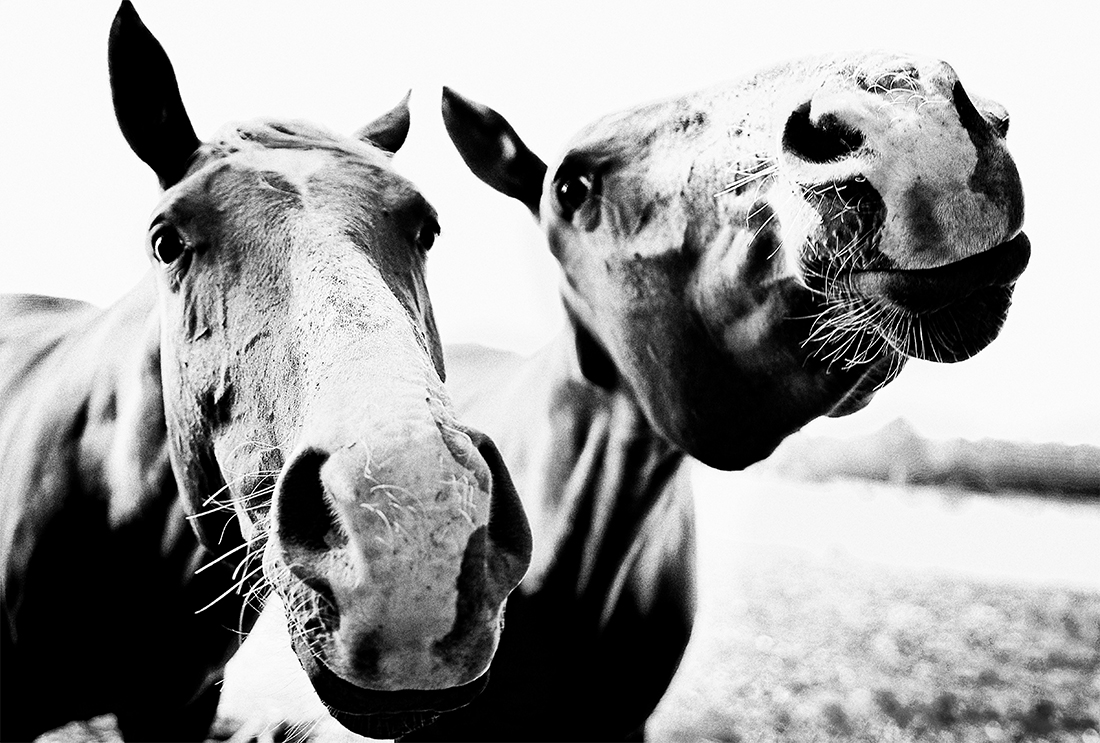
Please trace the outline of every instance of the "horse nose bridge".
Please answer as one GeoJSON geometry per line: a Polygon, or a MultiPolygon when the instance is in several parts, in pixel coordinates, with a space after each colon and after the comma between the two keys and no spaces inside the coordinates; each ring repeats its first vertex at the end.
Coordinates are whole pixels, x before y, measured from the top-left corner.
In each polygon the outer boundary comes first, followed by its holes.
{"type": "Polygon", "coordinates": [[[325,553],[340,552],[351,582],[385,583],[384,565],[410,560],[422,565],[451,562],[458,566],[470,532],[489,521],[490,508],[485,465],[474,460],[458,461],[434,425],[415,420],[388,423],[342,443],[304,440],[276,483],[274,520],[275,533],[281,545],[301,563],[323,562],[325,553]]]}
{"type": "Polygon", "coordinates": [[[459,462],[437,431],[422,428],[409,435],[342,448],[334,453],[321,471],[321,479],[349,526],[357,552],[369,561],[376,558],[380,549],[386,553],[405,547],[426,552],[417,559],[430,562],[458,560],[470,532],[489,519],[489,493],[482,483],[485,478],[476,461],[459,462]]]}

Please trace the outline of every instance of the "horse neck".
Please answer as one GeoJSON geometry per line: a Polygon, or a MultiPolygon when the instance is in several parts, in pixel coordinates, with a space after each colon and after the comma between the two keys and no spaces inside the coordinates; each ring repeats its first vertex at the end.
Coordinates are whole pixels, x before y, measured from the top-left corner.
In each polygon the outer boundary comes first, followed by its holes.
{"type": "Polygon", "coordinates": [[[18,530],[3,536],[3,564],[8,575],[18,575],[39,543],[39,536],[61,513],[101,514],[104,522],[88,526],[114,535],[134,521],[161,517],[164,532],[149,536],[150,548],[170,549],[188,527],[176,500],[175,487],[165,449],[163,405],[159,385],[159,338],[155,312],[155,290],[151,276],[107,310],[97,311],[82,303],[41,298],[23,304],[24,309],[5,317],[7,357],[14,360],[0,413],[0,472],[7,487],[2,502],[6,524],[18,530]]]}
{"type": "Polygon", "coordinates": [[[107,348],[92,379],[87,404],[88,426],[82,448],[82,467],[99,472],[101,482],[109,494],[109,520],[114,528],[144,515],[153,501],[175,500],[176,488],[167,453],[167,437],[160,374],[160,330],[153,277],[150,272],[132,291],[106,310],[86,338],[92,348],[107,348]]]}
{"type": "Polygon", "coordinates": [[[152,639],[162,632],[176,648],[163,662],[176,683],[202,685],[218,674],[237,643],[226,627],[249,629],[256,616],[241,596],[227,594],[235,583],[232,561],[226,559],[199,573],[197,567],[214,561],[188,522],[167,453],[167,433],[160,382],[160,343],[155,288],[150,277],[106,311],[79,302],[41,298],[0,299],[0,484],[0,615],[15,636],[44,617],[72,610],[71,595],[85,596],[81,619],[73,624],[68,649],[81,640],[109,647],[120,668],[142,667],[152,639]],[[134,630],[134,622],[154,625],[134,630]]]}
{"type": "Polygon", "coordinates": [[[556,340],[530,359],[503,363],[504,372],[450,375],[459,405],[495,437],[512,472],[534,531],[534,556],[521,590],[528,593],[554,589],[554,585],[605,601],[621,579],[624,563],[636,552],[648,518],[664,501],[687,496],[686,488],[677,487],[686,474],[684,453],[667,443],[652,428],[632,396],[623,389],[602,389],[585,379],[578,364],[573,329],[567,328],[556,340]],[[463,398],[476,404],[463,404],[463,398]]]}

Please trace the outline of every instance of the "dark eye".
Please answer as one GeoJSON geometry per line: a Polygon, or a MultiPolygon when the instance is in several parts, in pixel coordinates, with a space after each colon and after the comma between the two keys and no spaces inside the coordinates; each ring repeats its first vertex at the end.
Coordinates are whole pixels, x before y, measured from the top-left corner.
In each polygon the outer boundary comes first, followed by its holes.
{"type": "Polygon", "coordinates": [[[593,181],[591,176],[583,174],[576,174],[559,178],[555,185],[555,193],[561,212],[562,219],[571,220],[575,212],[582,207],[588,198],[592,190],[593,181]]]}
{"type": "Polygon", "coordinates": [[[433,220],[427,220],[421,227],[417,235],[416,239],[418,247],[424,251],[430,250],[434,243],[436,237],[440,231],[439,225],[433,220]]]}
{"type": "Polygon", "coordinates": [[[151,239],[153,252],[157,259],[164,264],[170,264],[176,261],[185,251],[186,245],[178,231],[172,226],[162,224],[155,228],[151,239]]]}

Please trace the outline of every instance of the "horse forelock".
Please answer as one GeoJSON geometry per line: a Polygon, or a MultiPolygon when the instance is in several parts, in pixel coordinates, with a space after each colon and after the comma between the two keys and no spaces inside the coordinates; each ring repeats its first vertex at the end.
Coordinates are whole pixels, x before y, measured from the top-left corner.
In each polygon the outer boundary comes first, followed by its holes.
{"type": "Polygon", "coordinates": [[[411,183],[391,168],[390,159],[373,145],[336,135],[307,123],[258,122],[226,126],[212,141],[202,145],[193,157],[186,176],[166,191],[154,213],[159,215],[153,222],[180,220],[193,222],[196,230],[242,240],[251,244],[285,244],[291,235],[308,235],[292,227],[300,219],[322,220],[326,224],[315,233],[349,240],[384,273],[407,268],[407,259],[389,260],[389,255],[419,252],[410,244],[419,225],[437,224],[436,212],[411,183]],[[378,232],[390,221],[400,231],[386,235],[378,232]],[[401,248],[390,249],[390,243],[403,243],[401,248]],[[226,221],[224,215],[232,215],[232,222],[226,221]]]}
{"type": "Polygon", "coordinates": [[[261,119],[244,122],[229,123],[217,131],[211,145],[229,152],[255,146],[273,149],[316,149],[340,152],[358,157],[366,157],[379,164],[386,163],[389,159],[377,147],[352,137],[344,136],[312,123],[299,120],[261,119]]]}
{"type": "MultiPolygon", "coordinates": [[[[215,166],[222,168],[240,166],[263,173],[267,184],[277,189],[302,195],[308,192],[310,181],[332,164],[359,165],[373,174],[376,180],[384,173],[395,179],[402,180],[391,167],[388,156],[372,144],[350,137],[343,136],[311,123],[297,120],[254,120],[227,124],[217,131],[211,140],[200,145],[190,159],[184,177],[167,192],[167,197],[215,166]],[[279,156],[295,152],[297,157],[279,156]]],[[[335,176],[339,168],[326,171],[335,176]]]]}

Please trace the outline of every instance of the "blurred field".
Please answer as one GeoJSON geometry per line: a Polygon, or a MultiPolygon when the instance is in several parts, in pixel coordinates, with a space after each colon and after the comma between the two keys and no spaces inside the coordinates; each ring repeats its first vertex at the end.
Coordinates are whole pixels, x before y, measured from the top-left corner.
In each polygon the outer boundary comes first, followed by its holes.
{"type": "MultiPolygon", "coordinates": [[[[647,733],[652,739],[676,741],[1032,741],[1100,743],[1100,503],[910,487],[846,480],[827,483],[794,482],[763,470],[727,475],[699,467],[695,473],[700,529],[700,612],[695,636],[672,689],[651,720],[647,733]]],[[[313,717],[319,710],[290,652],[270,623],[252,638],[230,668],[222,713],[234,718],[313,717]]],[[[316,740],[359,740],[329,721],[314,730],[316,740]]]]}
{"type": "Polygon", "coordinates": [[[697,474],[700,523],[700,611],[697,629],[677,680],[647,728],[652,739],[680,741],[1051,741],[1100,743],[1100,505],[1016,496],[973,495],[928,488],[901,488],[848,480],[824,484],[795,483],[760,474],[726,475],[700,470],[697,474]]]}

